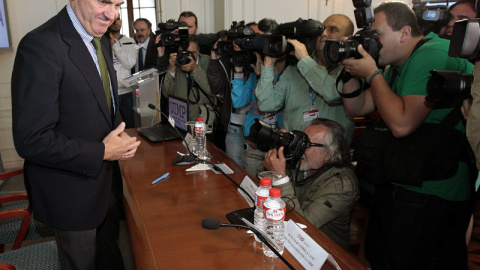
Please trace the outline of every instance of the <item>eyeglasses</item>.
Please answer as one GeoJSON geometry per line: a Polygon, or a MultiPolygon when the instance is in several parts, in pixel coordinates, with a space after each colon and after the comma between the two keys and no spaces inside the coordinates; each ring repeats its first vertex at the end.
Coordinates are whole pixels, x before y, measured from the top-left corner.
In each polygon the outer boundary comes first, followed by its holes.
{"type": "Polygon", "coordinates": [[[310,142],[308,143],[306,148],[315,147],[326,147],[326,145],[322,144],[314,143],[310,142]]]}

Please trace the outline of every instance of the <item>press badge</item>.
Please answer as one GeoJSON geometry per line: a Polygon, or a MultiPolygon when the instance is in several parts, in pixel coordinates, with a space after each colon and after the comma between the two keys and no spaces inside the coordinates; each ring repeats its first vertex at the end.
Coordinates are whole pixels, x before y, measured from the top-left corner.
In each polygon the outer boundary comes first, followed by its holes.
{"type": "Polygon", "coordinates": [[[315,119],[319,117],[319,113],[317,108],[316,110],[306,111],[303,113],[303,117],[305,122],[314,120],[315,119]]]}
{"type": "Polygon", "coordinates": [[[276,119],[275,113],[266,113],[262,115],[262,121],[270,125],[270,126],[274,126],[275,125],[277,120],[276,119]]]}

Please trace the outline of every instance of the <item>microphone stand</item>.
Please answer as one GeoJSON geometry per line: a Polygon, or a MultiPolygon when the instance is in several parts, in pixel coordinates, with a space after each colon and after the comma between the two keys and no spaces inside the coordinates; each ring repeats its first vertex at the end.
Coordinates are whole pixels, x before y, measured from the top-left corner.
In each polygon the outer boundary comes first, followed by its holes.
{"type": "MultiPolygon", "coordinates": [[[[198,163],[197,155],[193,154],[193,153],[189,147],[189,146],[185,139],[175,126],[174,124],[173,124],[169,121],[170,124],[183,140],[190,155],[186,155],[175,157],[173,161],[172,162],[173,165],[182,165],[198,163]]],[[[161,111],[154,105],[150,103],[148,106],[151,109],[157,111],[162,114],[162,115],[168,119],[170,118],[161,111]]]]}
{"type": "MultiPolygon", "coordinates": [[[[273,251],[275,255],[283,261],[285,265],[291,269],[296,270],[270,243],[270,241],[276,245],[274,246],[278,246],[276,242],[268,235],[264,232],[260,230],[254,225],[244,218],[242,218],[242,221],[249,225],[251,230],[258,238],[259,239],[273,251]]],[[[243,227],[243,225],[238,225],[242,227],[243,227]]],[[[245,226],[244,227],[250,228],[247,226],[245,226]]]]}
{"type": "Polygon", "coordinates": [[[279,247],[277,243],[267,234],[259,229],[243,217],[243,222],[248,225],[231,224],[225,223],[220,223],[220,221],[213,219],[206,219],[202,220],[202,227],[205,229],[216,230],[222,227],[229,227],[242,228],[250,230],[269,248],[273,251],[278,258],[280,258],[289,269],[295,270],[295,268],[277,251],[275,247],[279,247]]]}

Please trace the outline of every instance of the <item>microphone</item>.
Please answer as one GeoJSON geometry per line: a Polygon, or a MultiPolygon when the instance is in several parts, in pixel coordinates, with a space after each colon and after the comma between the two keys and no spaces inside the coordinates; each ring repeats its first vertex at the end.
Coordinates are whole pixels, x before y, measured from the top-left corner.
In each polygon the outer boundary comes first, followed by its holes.
{"type": "Polygon", "coordinates": [[[291,269],[295,270],[295,269],[272,245],[278,247],[278,244],[268,235],[249,222],[245,219],[242,220],[246,223],[250,225],[250,226],[234,224],[222,223],[216,219],[203,219],[201,223],[202,228],[212,230],[216,230],[222,227],[233,227],[247,229],[251,230],[256,236],[276,254],[278,258],[279,258],[291,269]]]}
{"type": "MultiPolygon", "coordinates": [[[[196,155],[191,151],[185,139],[178,130],[173,123],[169,121],[170,124],[183,140],[190,155],[186,155],[175,157],[172,162],[172,165],[184,165],[193,164],[198,162],[196,155]]],[[[168,119],[171,119],[161,111],[154,105],[150,103],[148,106],[150,109],[155,110],[162,114],[162,115],[168,119]]]]}

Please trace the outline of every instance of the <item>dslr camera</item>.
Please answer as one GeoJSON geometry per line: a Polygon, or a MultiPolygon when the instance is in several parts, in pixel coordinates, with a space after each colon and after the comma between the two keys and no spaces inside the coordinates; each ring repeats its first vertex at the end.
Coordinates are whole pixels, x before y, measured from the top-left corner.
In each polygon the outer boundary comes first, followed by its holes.
{"type": "Polygon", "coordinates": [[[371,6],[371,0],[353,0],[353,4],[356,9],[354,11],[357,28],[362,28],[362,30],[358,31],[355,35],[346,41],[332,40],[326,40],[323,53],[325,58],[329,64],[335,64],[340,62],[345,59],[352,57],[359,59],[363,57],[357,51],[358,45],[362,45],[365,50],[369,53],[376,62],[378,62],[379,52],[382,47],[381,43],[379,41],[378,33],[374,30],[370,29],[375,19],[373,9],[371,6]]]}
{"type": "Polygon", "coordinates": [[[194,60],[195,58],[194,54],[190,51],[181,51],[180,53],[179,51],[175,60],[176,64],[180,66],[188,64],[192,61],[191,60],[189,57],[190,55],[194,60]]]}
{"type": "Polygon", "coordinates": [[[450,6],[455,3],[455,1],[441,0],[413,0],[413,6],[412,8],[415,13],[419,25],[421,29],[423,34],[426,35],[431,32],[437,33],[438,34],[443,26],[447,25],[450,20],[451,16],[448,10],[450,6]]]}
{"type": "Polygon", "coordinates": [[[271,126],[257,118],[252,126],[251,126],[249,135],[246,139],[256,144],[259,149],[267,149],[284,147],[284,155],[287,161],[291,166],[295,167],[302,157],[310,142],[307,134],[301,131],[294,130],[286,133],[282,133],[274,130],[271,126]]]}
{"type": "Polygon", "coordinates": [[[188,48],[188,25],[184,22],[177,22],[171,19],[164,23],[160,23],[157,25],[159,30],[155,31],[156,35],[162,34],[161,40],[156,46],[164,46],[173,48],[178,47],[179,44],[185,43],[185,39],[188,48]],[[178,29],[178,34],[172,33],[178,29]]]}
{"type": "Polygon", "coordinates": [[[465,99],[471,97],[471,88],[474,78],[472,74],[463,74],[458,71],[442,70],[433,70],[429,72],[433,75],[432,76],[427,83],[427,95],[425,99],[428,102],[433,104],[436,109],[440,109],[453,107],[460,103],[465,99]]]}

